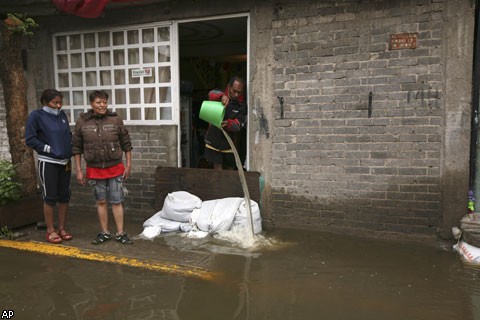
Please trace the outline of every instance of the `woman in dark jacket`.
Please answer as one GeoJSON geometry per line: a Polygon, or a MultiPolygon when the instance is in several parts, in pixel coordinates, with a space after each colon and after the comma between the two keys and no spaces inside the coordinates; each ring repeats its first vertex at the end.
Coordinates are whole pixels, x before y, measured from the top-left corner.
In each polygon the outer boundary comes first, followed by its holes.
{"type": "Polygon", "coordinates": [[[66,219],[70,197],[71,162],[72,151],[72,147],[71,143],[72,139],[68,119],[65,113],[61,110],[62,106],[63,95],[59,91],[52,89],[47,89],[43,92],[40,100],[43,106],[42,108],[32,111],[28,118],[26,126],[26,144],[37,152],[39,181],[41,185],[43,199],[44,201],[43,208],[46,226],[47,226],[46,241],[57,244],[65,240],[71,240],[73,237],[65,228],[66,219]],[[54,230],[54,207],[58,201],[58,230],[54,230]]]}

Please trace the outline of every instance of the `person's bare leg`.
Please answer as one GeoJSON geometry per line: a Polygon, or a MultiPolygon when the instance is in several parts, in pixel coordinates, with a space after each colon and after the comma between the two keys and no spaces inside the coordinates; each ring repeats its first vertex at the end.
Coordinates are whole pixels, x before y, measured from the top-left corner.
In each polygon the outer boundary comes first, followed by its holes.
{"type": "Polygon", "coordinates": [[[117,234],[123,234],[124,232],[123,228],[124,226],[123,224],[124,220],[124,216],[123,207],[122,203],[118,204],[112,204],[112,208],[113,214],[117,229],[117,234]]]}
{"type": "MultiPolygon", "coordinates": [[[[50,233],[55,231],[54,224],[54,206],[52,206],[44,202],[43,204],[44,218],[45,220],[47,233],[50,233]]],[[[52,236],[56,236],[55,234],[52,236]]]]}
{"type": "Polygon", "coordinates": [[[66,218],[68,211],[68,203],[59,203],[58,206],[58,229],[61,230],[65,230],[66,218]]]}
{"type": "Polygon", "coordinates": [[[101,228],[103,233],[109,233],[108,228],[108,208],[106,200],[98,200],[97,203],[97,212],[101,228]]]}

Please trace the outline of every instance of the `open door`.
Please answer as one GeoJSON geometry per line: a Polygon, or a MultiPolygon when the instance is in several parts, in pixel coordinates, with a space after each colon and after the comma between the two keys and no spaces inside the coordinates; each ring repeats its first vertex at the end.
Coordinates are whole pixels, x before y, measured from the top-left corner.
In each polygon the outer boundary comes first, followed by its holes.
{"type": "MultiPolygon", "coordinates": [[[[203,159],[204,145],[204,137],[209,124],[198,118],[199,112],[202,102],[208,99],[208,92],[213,89],[225,90],[229,79],[233,76],[239,76],[245,79],[247,84],[247,48],[248,16],[232,17],[193,21],[178,23],[179,37],[180,91],[180,114],[182,167],[193,168],[205,168],[211,166],[203,159]]],[[[239,134],[237,148],[244,164],[247,156],[247,128],[239,134]]],[[[248,96],[246,91],[244,96],[248,96]]]]}

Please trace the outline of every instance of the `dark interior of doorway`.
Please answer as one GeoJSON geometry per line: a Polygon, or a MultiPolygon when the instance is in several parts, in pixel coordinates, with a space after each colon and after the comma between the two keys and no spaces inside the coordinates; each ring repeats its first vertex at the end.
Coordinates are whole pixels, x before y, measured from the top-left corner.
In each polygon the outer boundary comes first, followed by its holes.
{"type": "MultiPolygon", "coordinates": [[[[199,167],[203,168],[211,166],[202,158],[204,150],[204,136],[209,125],[198,117],[202,102],[208,99],[208,92],[213,89],[225,90],[228,80],[235,75],[246,79],[247,59],[247,17],[236,17],[230,18],[216,19],[179,23],[180,93],[180,111],[182,167],[193,168],[199,167]]],[[[242,132],[239,141],[241,141],[237,147],[243,161],[246,155],[246,132],[242,132]]]]}

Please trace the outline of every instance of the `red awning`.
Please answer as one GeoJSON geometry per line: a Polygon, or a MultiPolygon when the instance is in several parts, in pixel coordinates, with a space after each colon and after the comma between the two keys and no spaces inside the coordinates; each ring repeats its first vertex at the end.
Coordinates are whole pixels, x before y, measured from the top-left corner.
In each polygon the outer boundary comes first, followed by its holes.
{"type": "Polygon", "coordinates": [[[66,13],[72,14],[80,17],[87,18],[95,18],[100,16],[108,2],[131,2],[142,1],[140,0],[52,0],[53,4],[60,10],[66,13]]]}

